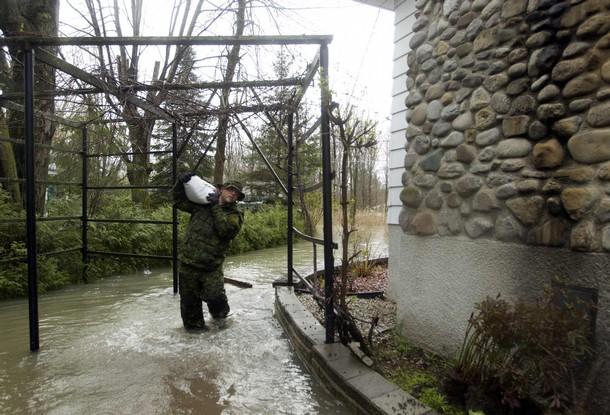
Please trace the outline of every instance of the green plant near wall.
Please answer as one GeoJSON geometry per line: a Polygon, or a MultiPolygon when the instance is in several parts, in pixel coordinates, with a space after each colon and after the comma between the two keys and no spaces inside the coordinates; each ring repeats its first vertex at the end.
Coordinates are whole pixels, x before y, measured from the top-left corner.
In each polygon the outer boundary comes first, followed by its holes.
{"type": "Polygon", "coordinates": [[[470,318],[467,330],[454,373],[469,387],[475,386],[486,391],[499,391],[502,404],[510,408],[517,408],[529,402],[541,408],[567,409],[573,398],[574,376],[579,367],[592,353],[588,332],[590,325],[585,308],[568,305],[560,308],[556,303],[549,288],[543,295],[534,302],[519,301],[513,305],[499,297],[488,298],[475,306],[475,311],[470,318]]]}
{"type": "Polygon", "coordinates": [[[462,409],[450,404],[440,390],[440,383],[436,377],[427,373],[411,370],[400,370],[392,377],[392,381],[404,390],[416,397],[423,404],[437,411],[441,414],[452,415],[464,415],[467,413],[462,409]]]}
{"type": "Polygon", "coordinates": [[[403,390],[412,395],[422,403],[443,415],[467,415],[464,408],[449,401],[443,393],[442,386],[442,381],[446,375],[448,364],[446,359],[431,352],[422,349],[411,344],[399,334],[401,329],[398,329],[387,338],[384,346],[376,345],[374,349],[374,359],[378,368],[384,376],[390,379],[403,390]]]}

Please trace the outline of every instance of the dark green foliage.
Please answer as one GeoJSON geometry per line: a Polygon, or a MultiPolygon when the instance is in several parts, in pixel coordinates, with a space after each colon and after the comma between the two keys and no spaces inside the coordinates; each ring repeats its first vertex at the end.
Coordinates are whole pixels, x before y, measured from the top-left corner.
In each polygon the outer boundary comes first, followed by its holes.
{"type": "Polygon", "coordinates": [[[495,395],[501,397],[501,404],[509,408],[518,408],[528,404],[546,408],[566,408],[572,400],[572,387],[575,373],[581,363],[591,352],[587,332],[589,325],[585,312],[575,307],[560,307],[555,304],[552,293],[548,289],[543,296],[534,302],[519,301],[513,305],[498,297],[490,298],[476,305],[476,310],[471,317],[456,367],[456,376],[469,387],[468,393],[495,395]]]}
{"type": "Polygon", "coordinates": [[[427,406],[435,410],[440,414],[451,415],[466,415],[467,411],[461,406],[448,402],[447,397],[443,395],[441,385],[448,368],[448,362],[444,358],[410,344],[398,332],[382,336],[374,348],[374,359],[379,370],[385,377],[390,379],[402,389],[410,394],[427,406]]]}
{"type": "MultiPolygon", "coordinates": [[[[277,246],[286,243],[287,237],[287,219],[286,208],[281,205],[278,204],[274,205],[267,205],[261,208],[255,213],[246,210],[244,224],[238,236],[233,240],[229,249],[229,255],[241,253],[249,251],[277,246]]],[[[294,224],[298,227],[298,222],[294,224]]]]}
{"type": "MultiPolygon", "coordinates": [[[[89,223],[89,250],[171,256],[172,242],[172,225],[97,223],[89,223]]],[[[256,213],[246,212],[244,228],[232,242],[229,254],[233,254],[280,245],[286,243],[286,209],[279,204],[260,208],[256,213]]],[[[39,291],[44,292],[73,283],[80,283],[84,278],[79,250],[54,256],[38,256],[39,291]]],[[[60,222],[38,222],[37,227],[38,253],[46,253],[81,246],[81,229],[79,220],[60,222]]],[[[134,206],[126,192],[123,196],[108,197],[101,203],[96,217],[110,219],[171,220],[172,208],[170,204],[163,204],[154,209],[144,209],[134,206]]],[[[128,273],[147,268],[171,265],[170,261],[123,257],[91,256],[86,275],[88,281],[120,273],[128,273]]],[[[0,299],[19,297],[27,295],[27,267],[24,261],[0,264],[0,299]]],[[[0,259],[26,256],[25,222],[8,224],[0,222],[0,259]]],[[[58,199],[52,201],[48,206],[49,216],[79,215],[80,199],[58,199]]],[[[20,207],[10,203],[7,193],[0,189],[0,219],[25,217],[20,207]]],[[[181,236],[189,218],[189,214],[179,213],[179,229],[181,236]]]]}

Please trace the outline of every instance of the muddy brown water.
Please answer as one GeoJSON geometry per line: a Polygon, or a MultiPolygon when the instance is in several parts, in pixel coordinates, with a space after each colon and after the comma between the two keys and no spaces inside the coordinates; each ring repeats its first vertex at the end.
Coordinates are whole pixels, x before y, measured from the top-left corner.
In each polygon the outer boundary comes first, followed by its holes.
{"type": "MultiPolygon", "coordinates": [[[[171,270],[154,270],[148,275],[140,273],[109,278],[92,284],[75,286],[41,296],[39,303],[41,350],[35,354],[28,351],[28,308],[26,299],[0,302],[0,414],[326,414],[350,414],[349,409],[315,381],[298,361],[273,314],[274,293],[270,282],[285,275],[285,246],[227,258],[224,273],[229,277],[251,282],[254,288],[244,289],[226,285],[233,314],[225,325],[210,323],[211,331],[203,333],[188,333],[182,328],[179,312],[179,298],[172,293],[171,270]]],[[[311,245],[304,242],[295,245],[295,266],[303,275],[311,270],[311,245]]],[[[387,249],[382,231],[374,234],[374,247],[382,254],[387,249]]]]}

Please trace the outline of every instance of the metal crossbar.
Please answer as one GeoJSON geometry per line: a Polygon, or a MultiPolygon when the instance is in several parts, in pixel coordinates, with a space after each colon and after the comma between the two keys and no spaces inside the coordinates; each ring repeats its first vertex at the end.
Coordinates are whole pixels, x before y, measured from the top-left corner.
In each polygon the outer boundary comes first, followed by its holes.
{"type": "MultiPolygon", "coordinates": [[[[307,78],[285,78],[286,79],[250,81],[212,82],[197,82],[185,84],[174,84],[170,83],[152,84],[136,84],[120,87],[121,90],[138,91],[146,92],[151,91],[188,91],[196,89],[244,88],[251,87],[269,87],[292,86],[300,86],[307,82],[307,78]]],[[[35,99],[49,99],[58,96],[84,95],[106,93],[102,88],[80,88],[71,90],[57,90],[35,91],[35,99]]],[[[17,92],[6,92],[0,95],[0,101],[5,100],[11,100],[23,98],[23,93],[17,92]]]]}
{"type": "MultiPolygon", "coordinates": [[[[80,154],[80,151],[50,145],[39,143],[34,143],[34,146],[40,148],[47,148],[54,151],[66,153],[80,154]]],[[[0,137],[0,141],[13,143],[14,144],[25,145],[25,140],[20,139],[16,139],[8,137],[0,137]]]]}
{"type": "MultiPolygon", "coordinates": [[[[83,248],[79,247],[75,247],[66,249],[47,252],[39,253],[36,255],[41,256],[51,256],[58,255],[71,252],[79,251],[83,248]]],[[[0,259],[0,263],[7,263],[27,261],[30,259],[27,255],[23,257],[14,257],[10,258],[0,259]]]]}
{"type": "Polygon", "coordinates": [[[17,46],[25,48],[43,46],[96,46],[119,45],[129,46],[136,45],[212,45],[222,46],[229,45],[285,45],[326,44],[332,42],[332,35],[285,35],[283,36],[192,36],[158,37],[152,36],[144,37],[55,37],[33,36],[16,36],[0,38],[0,46],[17,46]]]}
{"type": "Polygon", "coordinates": [[[104,223],[127,224],[173,224],[173,221],[151,220],[140,220],[118,219],[96,219],[88,218],[88,222],[104,223]]]}
{"type": "Polygon", "coordinates": [[[43,144],[39,143],[35,143],[34,146],[36,147],[43,148],[47,148],[53,151],[71,154],[80,154],[80,151],[68,149],[52,145],[43,144]]]}
{"type": "Polygon", "coordinates": [[[121,252],[101,251],[88,251],[89,254],[96,255],[114,256],[121,257],[128,257],[143,258],[156,259],[169,260],[173,259],[173,256],[150,255],[148,254],[125,253],[121,252]]]}
{"type": "Polygon", "coordinates": [[[135,185],[133,186],[88,186],[87,189],[90,190],[132,190],[137,189],[144,190],[149,189],[153,190],[158,189],[163,190],[167,190],[173,187],[168,185],[163,186],[157,185],[159,186],[139,186],[135,185]]]}
{"type": "MultiPolygon", "coordinates": [[[[295,227],[291,228],[296,236],[301,239],[304,240],[311,242],[315,244],[324,245],[324,240],[307,235],[302,232],[295,227]]],[[[333,249],[338,249],[338,245],[335,241],[332,244],[333,249]]]]}
{"type": "MultiPolygon", "coordinates": [[[[34,180],[34,184],[55,185],[79,186],[83,183],[75,182],[65,182],[61,181],[43,180],[34,180]]],[[[16,178],[4,177],[0,177],[0,182],[13,183],[22,183],[27,182],[27,178],[16,178]]]]}
{"type": "MultiPolygon", "coordinates": [[[[37,223],[38,222],[62,221],[82,220],[82,217],[80,216],[67,216],[63,217],[42,217],[36,218],[37,223]]],[[[0,224],[17,223],[21,223],[26,221],[26,218],[16,218],[14,219],[0,219],[0,224]]]]}
{"type": "Polygon", "coordinates": [[[111,153],[94,153],[86,154],[85,156],[90,158],[101,157],[112,157],[125,156],[134,155],[157,154],[171,154],[173,150],[154,150],[156,151],[140,152],[133,152],[111,153]]]}

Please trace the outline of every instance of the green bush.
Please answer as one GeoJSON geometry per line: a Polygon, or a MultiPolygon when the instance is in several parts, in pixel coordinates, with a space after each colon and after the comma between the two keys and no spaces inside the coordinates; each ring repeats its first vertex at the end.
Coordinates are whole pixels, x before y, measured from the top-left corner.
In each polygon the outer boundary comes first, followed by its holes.
{"type": "Polygon", "coordinates": [[[476,311],[471,317],[455,370],[463,382],[485,391],[499,391],[503,405],[513,408],[519,407],[526,401],[545,408],[566,408],[572,400],[574,374],[580,364],[591,352],[588,335],[589,322],[585,311],[573,306],[561,307],[557,305],[550,289],[543,295],[534,302],[519,301],[513,305],[498,297],[487,299],[476,305],[476,311]]]}
{"type": "MultiPolygon", "coordinates": [[[[54,256],[39,255],[37,259],[38,271],[38,289],[41,293],[58,288],[70,283],[78,282],[81,278],[82,264],[80,258],[80,252],[73,252],[54,256]]],[[[60,222],[38,222],[37,227],[37,247],[38,253],[43,253],[79,247],[81,243],[80,220],[60,222]]],[[[23,296],[27,295],[27,264],[22,260],[3,263],[0,272],[0,299],[23,296]]],[[[26,242],[25,221],[15,223],[0,223],[0,259],[21,258],[27,256],[26,242]]],[[[25,217],[25,213],[21,207],[10,202],[8,195],[0,189],[0,219],[17,219],[25,217]]],[[[59,200],[49,205],[48,216],[72,216],[77,214],[68,205],[74,205],[74,201],[59,200]]]]}
{"type": "MultiPolygon", "coordinates": [[[[233,255],[253,250],[268,248],[285,244],[287,240],[287,215],[285,207],[279,204],[264,207],[254,212],[246,211],[244,223],[242,230],[232,242],[228,254],[233,255]]],[[[298,218],[296,224],[298,227],[298,218]]]]}
{"type": "Polygon", "coordinates": [[[381,365],[382,372],[401,388],[413,396],[425,405],[435,410],[440,414],[449,415],[466,415],[466,411],[460,406],[449,402],[442,392],[441,381],[445,375],[447,362],[441,357],[410,344],[396,331],[391,337],[386,340],[386,344],[377,349],[376,359],[381,365]]]}
{"type": "MultiPolygon", "coordinates": [[[[70,270],[64,267],[69,264],[65,260],[61,261],[57,258],[39,256],[37,261],[38,269],[38,291],[41,293],[64,286],[74,281],[74,277],[70,274],[70,270]]],[[[25,296],[27,293],[27,264],[24,262],[14,262],[8,264],[0,270],[0,299],[4,299],[25,296]]],[[[24,242],[20,241],[14,241],[10,246],[8,251],[3,252],[2,258],[18,257],[22,257],[26,255],[26,247],[24,242]]],[[[80,266],[80,258],[75,259],[80,266]]],[[[80,272],[80,268],[72,267],[74,269],[80,272]]]]}
{"type": "MultiPolygon", "coordinates": [[[[88,235],[89,251],[117,252],[172,256],[172,226],[160,224],[135,224],[90,222],[88,235]]],[[[254,212],[246,211],[244,226],[231,245],[228,254],[233,255],[249,251],[277,246],[286,243],[287,214],[283,205],[271,205],[254,212]]],[[[83,266],[79,250],[54,256],[38,256],[39,291],[44,292],[83,280],[83,266]]],[[[44,253],[79,247],[81,243],[80,219],[57,222],[37,222],[38,253],[44,253]]],[[[95,217],[109,219],[160,220],[169,221],[172,217],[172,206],[168,202],[153,209],[143,209],[133,205],[128,194],[107,197],[95,217]]],[[[139,258],[102,256],[91,255],[86,274],[87,281],[120,273],[127,273],[150,267],[171,265],[171,261],[139,258]]],[[[0,300],[27,295],[27,268],[25,261],[3,263],[0,269],[0,300]]],[[[26,245],[25,222],[15,223],[0,223],[0,259],[4,259],[27,256],[26,245]]],[[[72,199],[56,199],[48,204],[48,216],[80,216],[80,199],[72,199]]],[[[21,218],[25,216],[22,208],[11,203],[6,193],[0,189],[0,219],[21,218]]],[[[190,215],[179,211],[179,234],[183,235],[190,215]]]]}

